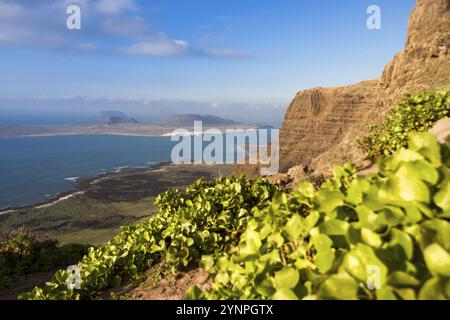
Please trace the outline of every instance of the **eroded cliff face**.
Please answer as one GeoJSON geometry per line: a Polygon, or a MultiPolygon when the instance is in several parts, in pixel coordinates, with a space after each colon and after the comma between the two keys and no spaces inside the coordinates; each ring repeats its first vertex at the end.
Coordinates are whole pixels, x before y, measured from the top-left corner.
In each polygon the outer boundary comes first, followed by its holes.
{"type": "Polygon", "coordinates": [[[286,172],[294,166],[308,167],[306,171],[320,173],[328,172],[333,165],[352,162],[362,167],[368,165],[356,144],[357,138],[366,133],[370,125],[382,120],[391,107],[407,93],[446,87],[450,87],[450,0],[418,0],[410,18],[407,43],[404,51],[398,54],[386,67],[380,78],[350,86],[335,88],[317,88],[299,92],[289,107],[280,134],[281,171],[286,172]]]}

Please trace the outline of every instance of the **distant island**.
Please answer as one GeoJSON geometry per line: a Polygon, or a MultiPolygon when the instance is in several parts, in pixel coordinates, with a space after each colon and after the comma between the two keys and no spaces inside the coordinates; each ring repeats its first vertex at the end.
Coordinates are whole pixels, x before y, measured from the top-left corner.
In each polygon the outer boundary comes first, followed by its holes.
{"type": "Polygon", "coordinates": [[[99,116],[103,119],[103,124],[111,125],[109,124],[139,124],[139,122],[133,118],[132,117],[128,117],[125,113],[117,111],[101,111],[99,116]]]}
{"type": "Polygon", "coordinates": [[[191,126],[196,121],[202,121],[204,126],[229,125],[237,125],[238,123],[232,120],[222,118],[217,116],[211,115],[187,114],[176,115],[167,117],[159,120],[157,124],[164,127],[176,127],[191,126]]]}
{"type": "Polygon", "coordinates": [[[166,117],[147,123],[143,123],[128,115],[120,111],[102,111],[98,114],[101,118],[99,123],[89,124],[44,125],[0,125],[0,137],[35,136],[74,135],[89,134],[123,135],[138,136],[162,136],[169,135],[174,129],[181,128],[189,130],[193,128],[195,121],[202,121],[204,128],[229,129],[252,129],[267,128],[272,127],[267,125],[251,124],[242,123],[212,115],[190,114],[179,114],[166,117]]]}

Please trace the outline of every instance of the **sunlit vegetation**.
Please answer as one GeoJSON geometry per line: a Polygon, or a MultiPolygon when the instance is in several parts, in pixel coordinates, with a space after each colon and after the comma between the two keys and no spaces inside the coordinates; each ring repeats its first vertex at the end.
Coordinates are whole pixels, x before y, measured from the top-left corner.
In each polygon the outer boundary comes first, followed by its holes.
{"type": "Polygon", "coordinates": [[[372,159],[376,159],[382,156],[392,155],[397,150],[407,145],[409,133],[418,132],[425,132],[429,130],[440,120],[450,116],[450,89],[445,89],[432,93],[426,92],[416,95],[409,95],[388,113],[387,118],[381,123],[371,128],[370,132],[367,136],[360,139],[359,143],[368,158],[372,159]]]}

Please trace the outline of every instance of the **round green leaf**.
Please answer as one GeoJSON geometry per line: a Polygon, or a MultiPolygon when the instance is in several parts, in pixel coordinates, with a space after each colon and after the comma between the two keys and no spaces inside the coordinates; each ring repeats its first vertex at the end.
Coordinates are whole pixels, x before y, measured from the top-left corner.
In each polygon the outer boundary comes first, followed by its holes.
{"type": "Polygon", "coordinates": [[[438,244],[431,244],[425,249],[423,253],[428,267],[432,273],[436,274],[441,276],[450,277],[450,255],[448,251],[447,251],[438,244]]]}
{"type": "Polygon", "coordinates": [[[275,274],[274,281],[275,288],[280,289],[292,289],[296,287],[300,279],[300,275],[298,271],[292,268],[287,267],[279,271],[275,274]]]}

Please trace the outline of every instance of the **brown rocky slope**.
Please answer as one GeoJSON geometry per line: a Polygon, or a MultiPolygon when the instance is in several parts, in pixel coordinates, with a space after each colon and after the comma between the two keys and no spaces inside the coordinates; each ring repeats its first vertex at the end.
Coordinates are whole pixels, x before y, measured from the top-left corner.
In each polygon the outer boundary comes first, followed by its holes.
{"type": "Polygon", "coordinates": [[[410,18],[407,40],[405,50],[397,54],[393,60],[388,64],[380,78],[345,87],[333,88],[317,88],[299,92],[289,107],[280,134],[280,167],[282,172],[287,172],[297,178],[307,171],[319,174],[329,171],[332,165],[352,162],[362,167],[368,164],[356,144],[357,138],[366,133],[369,126],[383,119],[386,114],[405,93],[450,87],[450,0],[418,0],[410,18]]]}

